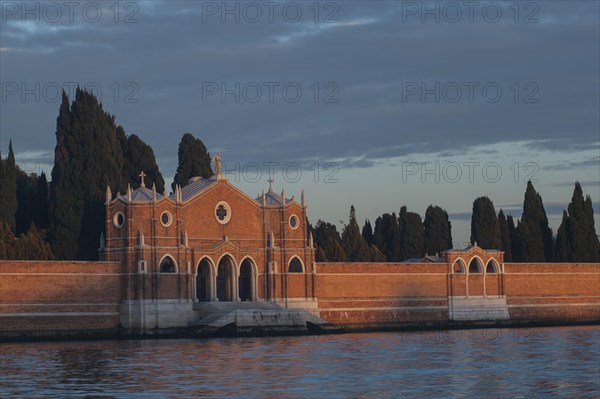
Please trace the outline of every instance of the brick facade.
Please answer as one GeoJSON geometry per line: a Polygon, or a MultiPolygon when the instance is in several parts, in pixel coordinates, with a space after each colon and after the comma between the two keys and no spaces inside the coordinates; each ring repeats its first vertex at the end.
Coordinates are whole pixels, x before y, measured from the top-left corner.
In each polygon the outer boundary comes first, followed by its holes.
{"type": "Polygon", "coordinates": [[[107,189],[105,237],[101,241],[100,262],[67,262],[1,261],[0,266],[0,332],[2,337],[29,336],[37,331],[56,335],[71,332],[109,332],[113,331],[144,332],[167,328],[187,328],[197,324],[198,305],[220,302],[273,302],[284,308],[303,308],[336,325],[377,328],[384,326],[400,327],[413,324],[424,326],[448,326],[455,322],[495,321],[509,323],[532,322],[564,323],[575,322],[600,322],[600,264],[505,264],[502,251],[481,249],[476,244],[463,250],[448,250],[439,258],[403,263],[316,263],[312,239],[306,230],[306,205],[303,193],[299,201],[274,192],[271,187],[256,199],[246,196],[221,175],[208,179],[194,179],[184,188],[177,187],[171,196],[162,195],[143,186],[115,196],[107,189]]]}

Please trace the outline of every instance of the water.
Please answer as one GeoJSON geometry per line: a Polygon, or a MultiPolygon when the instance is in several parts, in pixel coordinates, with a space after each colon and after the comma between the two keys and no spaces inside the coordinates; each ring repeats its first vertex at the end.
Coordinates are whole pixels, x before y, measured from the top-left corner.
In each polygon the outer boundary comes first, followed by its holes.
{"type": "Polygon", "coordinates": [[[235,398],[259,397],[264,398],[542,398],[600,398],[600,329],[596,327],[484,330],[436,332],[350,334],[314,337],[294,337],[193,340],[108,341],[0,344],[0,397],[9,398],[177,398],[204,397],[235,398]]]}

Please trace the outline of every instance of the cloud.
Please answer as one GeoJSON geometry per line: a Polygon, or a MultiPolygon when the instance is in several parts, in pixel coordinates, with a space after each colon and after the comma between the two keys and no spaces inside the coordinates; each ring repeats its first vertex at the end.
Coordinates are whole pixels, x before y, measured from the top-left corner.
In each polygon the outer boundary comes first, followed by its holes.
{"type": "MultiPolygon", "coordinates": [[[[531,152],[550,150],[574,154],[598,145],[598,58],[598,4],[592,2],[540,3],[540,23],[516,24],[508,18],[495,25],[478,18],[473,24],[463,19],[458,23],[421,23],[419,17],[404,19],[403,2],[334,2],[338,9],[320,9],[317,24],[308,3],[302,3],[303,18],[296,24],[285,20],[278,8],[271,23],[265,16],[256,24],[220,13],[208,15],[205,2],[139,2],[136,9],[121,9],[118,23],[108,7],[103,8],[103,18],[95,24],[79,16],[74,22],[33,23],[14,17],[2,25],[2,52],[12,54],[0,59],[3,82],[25,84],[27,88],[65,82],[96,83],[102,90],[102,103],[130,133],[137,133],[154,148],[164,170],[174,168],[178,141],[187,130],[202,138],[210,150],[220,149],[226,158],[238,160],[340,160],[346,168],[366,168],[393,158],[418,153],[437,154],[441,157],[469,156],[473,149],[505,143],[528,143],[514,151],[531,152]],[[215,83],[234,94],[203,96],[206,83],[215,83]],[[297,102],[286,99],[285,85],[301,87],[302,95],[297,102]],[[259,101],[249,101],[247,89],[255,83],[263,90],[259,101]],[[483,89],[487,85],[503,92],[497,102],[490,101],[483,89]],[[275,82],[274,101],[269,101],[267,82],[275,82]],[[124,18],[133,10],[136,23],[124,23],[124,18]],[[335,23],[321,22],[333,10],[335,23]],[[451,99],[457,87],[461,90],[458,102],[451,99]],[[471,101],[468,87],[475,87],[471,101]],[[137,103],[123,101],[130,95],[137,103]],[[129,82],[136,90],[124,89],[129,82]]],[[[59,103],[16,94],[2,102],[1,132],[11,132],[20,151],[51,151],[54,146],[54,127],[59,103]]],[[[593,166],[592,160],[571,162],[570,168],[593,166]]]]}

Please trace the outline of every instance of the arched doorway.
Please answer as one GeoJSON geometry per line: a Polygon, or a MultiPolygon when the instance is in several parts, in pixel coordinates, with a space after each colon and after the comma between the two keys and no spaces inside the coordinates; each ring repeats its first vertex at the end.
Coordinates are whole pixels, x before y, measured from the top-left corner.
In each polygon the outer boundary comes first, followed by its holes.
{"type": "Polygon", "coordinates": [[[202,302],[207,301],[211,301],[212,297],[213,297],[212,292],[212,282],[213,276],[211,264],[207,258],[203,258],[198,264],[196,280],[196,296],[198,301],[202,302]]]}
{"type": "Polygon", "coordinates": [[[222,302],[227,301],[234,301],[234,291],[235,293],[234,284],[234,279],[235,275],[234,268],[234,264],[232,258],[228,255],[222,257],[218,264],[217,273],[216,285],[217,291],[217,299],[222,302]]]}
{"type": "Polygon", "coordinates": [[[249,258],[245,258],[240,267],[239,286],[239,297],[241,301],[254,301],[256,296],[255,293],[256,292],[254,266],[252,262],[249,258]]]}

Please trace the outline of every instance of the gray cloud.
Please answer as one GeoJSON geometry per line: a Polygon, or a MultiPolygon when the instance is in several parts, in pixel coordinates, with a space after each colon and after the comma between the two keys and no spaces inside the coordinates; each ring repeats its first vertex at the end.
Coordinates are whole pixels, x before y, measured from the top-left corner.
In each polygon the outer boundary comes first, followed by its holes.
{"type": "MultiPolygon", "coordinates": [[[[94,25],[78,17],[74,23],[24,23],[15,15],[2,22],[0,63],[3,83],[14,82],[32,87],[36,83],[95,82],[102,88],[102,102],[130,134],[135,132],[154,147],[163,170],[171,171],[175,169],[178,140],[188,130],[201,137],[212,151],[220,150],[225,157],[243,162],[268,160],[340,160],[345,168],[365,168],[388,158],[424,152],[446,156],[465,154],[478,145],[526,140],[530,150],[583,151],[598,142],[598,69],[598,4],[594,2],[539,2],[539,24],[514,23],[508,16],[495,24],[478,19],[473,23],[422,23],[415,17],[403,22],[402,2],[346,2],[337,2],[336,23],[315,25],[307,5],[303,5],[304,17],[299,23],[289,23],[279,16],[271,23],[221,22],[218,16],[204,23],[201,2],[140,2],[135,24],[114,23],[111,13],[94,25]],[[502,98],[496,103],[485,101],[479,88],[472,103],[463,92],[460,102],[452,103],[443,96],[438,104],[430,94],[423,103],[419,96],[406,96],[406,90],[414,85],[432,87],[437,83],[450,90],[454,82],[464,89],[464,81],[496,85],[502,89],[502,98]],[[238,104],[229,95],[224,103],[218,95],[202,98],[203,83],[225,83],[229,88],[250,83],[279,82],[274,103],[269,102],[265,93],[256,104],[242,99],[238,104]],[[290,81],[302,87],[302,99],[296,103],[284,100],[279,88],[290,81]],[[132,93],[123,86],[134,82],[138,103],[124,103],[124,98],[132,93]],[[514,83],[519,82],[519,102],[514,101],[514,83]],[[319,102],[314,102],[315,82],[319,82],[319,102]],[[322,103],[328,94],[339,102],[322,103]],[[538,103],[523,103],[528,94],[538,103]],[[330,81],[338,91],[323,88],[330,81]]],[[[2,103],[0,131],[3,149],[11,136],[18,151],[52,151],[54,144],[54,125],[59,103],[27,98],[24,103],[12,96],[2,103]]],[[[585,165],[575,162],[565,167],[579,168],[585,165]]],[[[508,3],[500,3],[508,14],[508,3]]]]}

